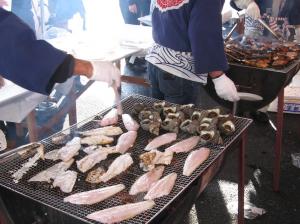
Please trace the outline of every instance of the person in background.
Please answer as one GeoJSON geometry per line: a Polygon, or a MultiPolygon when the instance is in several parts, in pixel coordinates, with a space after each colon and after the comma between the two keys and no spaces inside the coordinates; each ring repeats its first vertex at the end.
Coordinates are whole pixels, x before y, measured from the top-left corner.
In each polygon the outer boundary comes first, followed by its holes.
{"type": "Polygon", "coordinates": [[[233,82],[228,78],[224,72],[228,69],[228,66],[225,54],[222,33],[222,18],[221,13],[224,1],[220,0],[211,0],[208,5],[207,1],[191,0],[180,1],[174,0],[168,1],[156,1],[152,16],[153,36],[155,43],[146,57],[148,63],[148,72],[152,87],[152,96],[158,99],[162,99],[179,104],[194,103],[195,92],[195,88],[200,88],[199,83],[206,84],[209,75],[212,79],[217,95],[225,100],[234,101],[240,100],[236,88],[233,82]]]}
{"type": "MultiPolygon", "coordinates": [[[[254,0],[231,0],[231,5],[234,9],[239,10],[246,9],[245,22],[245,36],[256,38],[267,35],[271,37],[273,36],[261,25],[257,19],[260,18],[264,20],[277,34],[287,40],[292,41],[296,41],[300,43],[300,0],[254,0]]],[[[257,121],[263,123],[269,123],[269,117],[267,113],[268,105],[260,109],[251,113],[252,117],[257,121]]]]}
{"type": "Polygon", "coordinates": [[[13,12],[20,18],[28,25],[29,25],[31,29],[35,30],[35,25],[33,13],[32,7],[33,9],[32,0],[12,0],[11,9],[12,13],[13,12]]]}
{"type": "Polygon", "coordinates": [[[64,82],[73,75],[83,75],[92,80],[108,82],[110,86],[115,81],[116,85],[120,86],[120,72],[111,62],[93,62],[76,59],[73,56],[55,48],[43,40],[37,40],[32,29],[28,26],[20,19],[12,13],[0,8],[0,74],[5,78],[31,91],[47,95],[50,93],[56,83],[62,83],[64,82]]]}
{"type": "MultiPolygon", "coordinates": [[[[119,0],[119,4],[121,11],[125,24],[139,25],[140,23],[138,19],[139,18],[150,14],[150,8],[151,0],[119,0]]],[[[131,69],[138,72],[144,72],[146,69],[145,61],[144,58],[133,57],[129,57],[125,59],[126,63],[127,66],[131,69]]]]}

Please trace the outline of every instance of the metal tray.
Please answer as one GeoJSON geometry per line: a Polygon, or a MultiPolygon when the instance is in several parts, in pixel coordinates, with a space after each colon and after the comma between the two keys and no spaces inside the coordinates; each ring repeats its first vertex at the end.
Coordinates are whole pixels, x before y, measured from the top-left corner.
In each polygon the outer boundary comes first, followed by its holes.
{"type": "MultiPolygon", "coordinates": [[[[60,211],[66,214],[88,223],[96,223],[84,217],[95,211],[131,202],[137,202],[143,200],[144,193],[136,196],[129,196],[128,191],[135,179],[143,173],[137,164],[139,154],[144,153],[143,149],[149,140],[155,137],[143,130],[139,129],[136,143],[130,152],[135,162],[128,171],[120,175],[107,183],[103,183],[95,185],[90,184],[84,181],[87,174],[78,173],[78,177],[75,185],[73,189],[72,194],[97,188],[122,183],[126,186],[126,190],[100,203],[94,205],[84,206],[75,205],[63,202],[63,198],[70,194],[65,194],[54,188],[49,184],[36,184],[28,183],[27,180],[37,173],[51,166],[58,162],[48,161],[39,161],[36,167],[33,167],[23,178],[18,184],[13,182],[10,171],[18,169],[26,160],[14,159],[1,164],[0,169],[0,186],[4,187],[31,199],[60,211]]],[[[185,160],[188,154],[183,154],[175,155],[171,165],[166,167],[163,176],[175,171],[178,175],[175,186],[170,195],[161,198],[155,199],[155,207],[129,220],[121,223],[155,223],[156,218],[176,199],[181,196],[184,191],[200,176],[202,172],[212,164],[220,155],[238,139],[243,132],[252,122],[248,119],[235,117],[234,122],[236,126],[236,130],[233,135],[224,139],[224,145],[211,145],[213,144],[204,145],[211,149],[211,153],[208,159],[189,177],[183,176],[182,171],[185,160]]],[[[137,95],[133,95],[122,100],[124,113],[131,113],[132,106],[136,103],[143,103],[150,105],[159,101],[152,98],[137,95]]],[[[75,125],[69,129],[62,131],[73,136],[77,130],[88,130],[94,128],[95,122],[92,121],[93,117],[75,125]]],[[[45,146],[46,151],[50,151],[58,147],[50,142],[52,136],[41,141],[45,146]]],[[[110,156],[108,159],[100,163],[100,166],[108,166],[116,156],[110,156]]],[[[188,134],[180,133],[177,140],[179,141],[189,136],[188,134]]],[[[69,170],[77,170],[76,166],[74,163],[69,170]]],[[[98,114],[96,118],[105,113],[110,109],[108,109],[98,114]]],[[[77,159],[82,158],[85,154],[81,152],[77,159]]],[[[119,126],[125,131],[123,124],[119,121],[119,126]]],[[[203,146],[200,143],[197,147],[203,146]]]]}

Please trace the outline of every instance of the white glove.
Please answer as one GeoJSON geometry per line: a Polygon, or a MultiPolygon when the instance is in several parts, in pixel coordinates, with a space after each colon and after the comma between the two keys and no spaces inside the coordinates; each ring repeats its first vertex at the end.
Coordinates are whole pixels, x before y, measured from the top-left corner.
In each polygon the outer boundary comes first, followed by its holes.
{"type": "Polygon", "coordinates": [[[99,81],[107,82],[109,85],[110,86],[114,84],[116,87],[120,87],[120,82],[121,74],[120,70],[116,67],[110,62],[97,61],[93,61],[92,63],[91,61],[93,68],[93,73],[90,79],[92,80],[99,81]]]}
{"type": "Polygon", "coordinates": [[[216,92],[220,98],[230,101],[236,101],[240,100],[235,85],[232,80],[228,78],[225,74],[224,74],[219,77],[212,80],[214,84],[216,92]]]}
{"type": "Polygon", "coordinates": [[[252,19],[256,20],[260,18],[261,17],[260,12],[260,10],[257,4],[253,1],[251,2],[250,2],[246,9],[246,14],[250,16],[252,19]]]}

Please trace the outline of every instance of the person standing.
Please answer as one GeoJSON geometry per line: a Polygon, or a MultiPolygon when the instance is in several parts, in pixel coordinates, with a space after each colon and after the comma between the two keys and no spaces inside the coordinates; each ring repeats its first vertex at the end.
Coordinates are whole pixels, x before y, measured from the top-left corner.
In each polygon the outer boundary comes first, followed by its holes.
{"type": "Polygon", "coordinates": [[[160,99],[164,99],[171,102],[181,104],[194,103],[195,92],[195,88],[200,88],[199,83],[206,84],[208,76],[212,77],[217,95],[225,100],[234,101],[240,100],[236,88],[233,82],[226,76],[225,72],[228,68],[228,66],[225,54],[222,33],[222,17],[221,13],[224,2],[223,0],[213,0],[209,1],[199,0],[157,0],[152,15],[153,37],[155,43],[146,57],[148,63],[148,72],[152,87],[152,97],[160,99]]]}

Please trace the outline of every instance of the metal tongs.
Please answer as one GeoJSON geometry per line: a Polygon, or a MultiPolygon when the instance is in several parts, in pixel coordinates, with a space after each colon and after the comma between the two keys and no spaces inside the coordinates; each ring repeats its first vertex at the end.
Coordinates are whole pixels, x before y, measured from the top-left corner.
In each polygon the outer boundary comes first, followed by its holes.
{"type": "Polygon", "coordinates": [[[277,34],[276,33],[273,29],[260,18],[257,20],[271,33],[274,37],[280,41],[281,41],[285,40],[277,34]]]}

